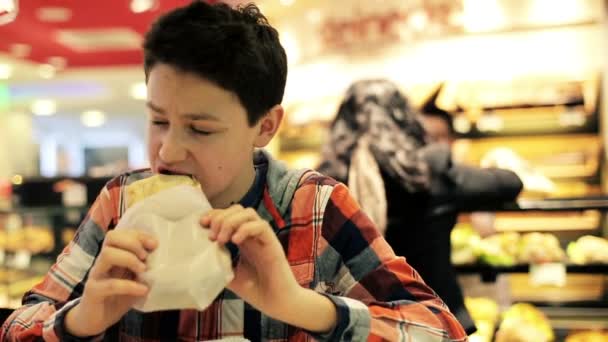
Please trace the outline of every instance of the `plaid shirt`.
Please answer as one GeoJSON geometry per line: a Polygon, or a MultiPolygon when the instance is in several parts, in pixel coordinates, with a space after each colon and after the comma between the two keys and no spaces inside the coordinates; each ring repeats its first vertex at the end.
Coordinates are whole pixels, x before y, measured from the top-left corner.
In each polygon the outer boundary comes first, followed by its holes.
{"type": "Polygon", "coordinates": [[[287,212],[283,215],[279,214],[266,185],[258,211],[262,217],[268,217],[283,246],[295,277],[301,286],[312,288],[328,297],[337,306],[338,322],[333,331],[323,335],[313,334],[270,318],[252,308],[227,289],[204,311],[187,310],[144,313],[132,310],[102,335],[86,339],[77,338],[68,334],[63,325],[66,312],[78,303],[87,279],[87,275],[95,260],[107,231],[114,228],[124,210],[124,190],[128,184],[151,175],[149,171],[137,171],[120,176],[108,183],[91,208],[73,240],[63,251],[42,282],[24,296],[22,307],[15,311],[2,327],[0,340],[32,341],[37,340],[58,341],[102,340],[113,341],[196,341],[244,336],[251,340],[278,341],[340,340],[359,341],[465,341],[467,337],[462,328],[444,304],[402,257],[396,257],[367,216],[363,214],[344,185],[314,172],[307,172],[300,178],[287,212]]]}

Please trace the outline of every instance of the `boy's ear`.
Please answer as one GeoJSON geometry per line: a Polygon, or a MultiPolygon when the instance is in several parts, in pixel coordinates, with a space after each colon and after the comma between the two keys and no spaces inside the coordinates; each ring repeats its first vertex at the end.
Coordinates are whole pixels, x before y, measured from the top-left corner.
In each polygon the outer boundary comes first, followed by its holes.
{"type": "Polygon", "coordinates": [[[264,147],[270,142],[277,132],[283,119],[284,111],[283,107],[280,105],[275,105],[264,115],[256,125],[258,130],[258,133],[254,141],[254,146],[259,148],[264,147]]]}

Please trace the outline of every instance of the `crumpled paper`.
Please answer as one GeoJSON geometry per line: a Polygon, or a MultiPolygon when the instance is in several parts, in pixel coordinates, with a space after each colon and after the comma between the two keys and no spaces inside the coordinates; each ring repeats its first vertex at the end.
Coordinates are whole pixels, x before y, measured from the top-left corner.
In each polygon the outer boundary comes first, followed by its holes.
{"type": "Polygon", "coordinates": [[[150,253],[146,261],[147,270],[138,278],[150,288],[148,295],[135,303],[134,308],[144,312],[185,309],[196,309],[201,311],[208,307],[234,277],[230,254],[226,248],[208,239],[208,230],[201,227],[199,222],[202,215],[211,209],[211,205],[199,188],[186,185],[179,185],[158,192],[136,203],[126,210],[115,229],[133,229],[148,233],[156,237],[159,243],[157,249],[150,253]]]}

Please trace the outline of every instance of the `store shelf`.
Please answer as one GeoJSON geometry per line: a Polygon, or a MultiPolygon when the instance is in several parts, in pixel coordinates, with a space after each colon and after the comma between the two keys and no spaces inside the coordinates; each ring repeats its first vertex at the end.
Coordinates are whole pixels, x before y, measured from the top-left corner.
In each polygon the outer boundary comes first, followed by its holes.
{"type": "MultiPolygon", "coordinates": [[[[455,265],[454,267],[458,274],[480,274],[484,282],[491,282],[496,280],[496,278],[499,274],[518,273],[528,273],[531,266],[526,264],[511,266],[495,266],[483,264],[472,264],[470,265],[455,265]]],[[[571,265],[566,265],[566,272],[570,274],[603,274],[608,275],[608,264],[601,264],[579,265],[569,264],[571,265]]]]}
{"type": "Polygon", "coordinates": [[[34,214],[55,215],[59,215],[63,214],[67,212],[86,212],[90,207],[77,206],[73,207],[59,206],[45,206],[43,207],[16,207],[8,210],[4,209],[0,209],[0,213],[5,215],[17,213],[18,214],[34,214]]]}
{"type": "Polygon", "coordinates": [[[511,202],[500,206],[496,206],[479,209],[479,208],[475,211],[504,211],[508,212],[529,211],[569,211],[592,210],[608,210],[608,196],[598,196],[594,197],[566,198],[542,199],[538,200],[528,199],[521,199],[516,202],[511,202]]]}

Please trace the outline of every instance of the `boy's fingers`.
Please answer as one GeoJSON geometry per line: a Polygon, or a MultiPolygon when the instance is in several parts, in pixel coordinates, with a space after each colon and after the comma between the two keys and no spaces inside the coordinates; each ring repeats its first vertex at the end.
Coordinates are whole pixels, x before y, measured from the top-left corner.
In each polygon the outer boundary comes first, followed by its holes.
{"type": "Polygon", "coordinates": [[[210,239],[214,240],[219,237],[220,232],[225,219],[230,216],[235,214],[244,209],[242,206],[237,204],[232,206],[227,209],[219,210],[215,210],[211,212],[209,217],[210,221],[208,225],[210,228],[210,239]]]}
{"type": "Polygon", "coordinates": [[[220,230],[217,240],[222,243],[226,243],[231,239],[233,232],[238,231],[243,224],[250,221],[260,220],[255,211],[251,208],[247,208],[234,213],[231,215],[224,218],[220,230]]]}
{"type": "Polygon", "coordinates": [[[259,220],[255,221],[250,221],[245,223],[240,226],[237,232],[232,235],[231,241],[236,244],[239,245],[249,238],[257,238],[261,237],[266,229],[268,224],[265,221],[259,220]]]}
{"type": "Polygon", "coordinates": [[[147,234],[135,231],[124,231],[122,230],[118,231],[112,230],[105,235],[104,246],[110,246],[129,251],[133,253],[142,260],[146,259],[149,250],[153,250],[156,246],[157,242],[155,238],[147,234]]]}
{"type": "Polygon", "coordinates": [[[129,251],[124,250],[110,246],[104,246],[102,251],[97,259],[96,264],[95,276],[102,276],[106,274],[114,267],[118,267],[127,269],[136,274],[144,272],[146,268],[145,264],[134,254],[129,251]]]}
{"type": "Polygon", "coordinates": [[[116,296],[118,295],[135,296],[139,297],[148,294],[148,287],[143,284],[131,280],[111,278],[91,282],[87,284],[95,295],[102,297],[116,296]]]}

